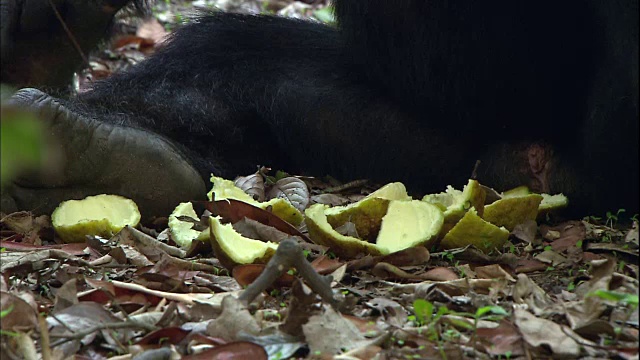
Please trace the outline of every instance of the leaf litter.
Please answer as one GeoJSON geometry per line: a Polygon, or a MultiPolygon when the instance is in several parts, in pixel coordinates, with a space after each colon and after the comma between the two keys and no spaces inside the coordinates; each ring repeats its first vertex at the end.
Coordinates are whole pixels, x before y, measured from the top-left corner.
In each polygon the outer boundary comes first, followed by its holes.
{"type": "MultiPolygon", "coordinates": [[[[632,221],[630,227],[616,225],[619,213],[550,225],[529,220],[514,226],[502,248],[483,253],[472,246],[444,250],[419,247],[379,256],[363,254],[353,259],[337,259],[327,248],[309,242],[304,222],[296,228],[274,216],[269,209],[259,209],[231,199],[212,211],[232,222],[236,231],[249,238],[288,244],[293,234],[302,254],[299,258],[284,254],[288,269],[268,270],[269,264],[245,264],[229,269],[222,265],[206,242],[194,241],[188,250],[175,245],[164,220],[136,228],[126,227],[110,239],[88,236],[84,243],[64,244],[55,236],[49,218],[24,212],[0,215],[0,359],[64,359],[73,356],[85,359],[283,359],[287,358],[346,359],[440,358],[445,359],[486,358],[593,358],[638,359],[638,221],[632,221]],[[303,259],[311,264],[305,271],[286,261],[303,259]]],[[[357,202],[377,188],[363,180],[344,184],[330,178],[292,177],[282,173],[270,177],[266,168],[238,180],[234,183],[257,201],[283,197],[301,212],[313,203],[340,206],[357,202]]],[[[91,55],[91,67],[81,74],[77,91],[82,92],[94,81],[141,60],[163,42],[167,29],[178,23],[183,5],[165,2],[154,18],[134,25],[135,31],[122,33],[102,53],[91,55]]],[[[266,7],[279,13],[306,17],[318,10],[303,3],[270,1],[266,7]]],[[[224,2],[228,10],[260,12],[265,4],[232,2],[224,2]]],[[[358,237],[355,225],[347,220],[339,231],[358,237]]],[[[196,1],[190,6],[209,7],[221,1],[196,1]]],[[[498,200],[501,195],[486,187],[487,199],[498,200]]]]}
{"type": "MultiPolygon", "coordinates": [[[[196,204],[230,221],[242,235],[256,240],[293,243],[300,255],[275,255],[275,271],[267,264],[248,264],[225,268],[207,246],[189,252],[171,241],[171,233],[127,227],[110,239],[88,236],[84,244],[64,244],[52,233],[48,218],[22,213],[2,215],[1,265],[2,275],[2,358],[65,358],[76,354],[93,359],[152,356],[192,359],[231,357],[267,359],[300,358],[382,359],[387,358],[610,358],[629,359],[638,357],[638,270],[637,221],[627,228],[592,218],[549,226],[529,220],[514,227],[501,251],[482,252],[472,246],[446,250],[416,247],[385,255],[338,259],[327,248],[310,243],[303,226],[296,229],[268,212],[233,199],[196,204]]],[[[263,171],[263,181],[239,182],[250,185],[246,190],[271,193],[273,184],[283,183],[275,193],[286,192],[290,183],[299,205],[335,186],[302,177],[268,178],[263,171]]],[[[375,188],[359,185],[335,193],[346,199],[361,199],[375,188]]]]}

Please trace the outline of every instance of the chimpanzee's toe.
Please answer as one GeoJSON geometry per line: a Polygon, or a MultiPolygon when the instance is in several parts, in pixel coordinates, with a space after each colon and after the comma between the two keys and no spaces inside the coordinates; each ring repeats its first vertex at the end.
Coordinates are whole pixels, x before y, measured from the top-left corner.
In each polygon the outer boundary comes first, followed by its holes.
{"type": "Polygon", "coordinates": [[[63,200],[76,199],[100,193],[117,194],[133,199],[138,205],[143,216],[166,215],[180,202],[204,198],[206,191],[205,182],[181,150],[170,141],[154,133],[140,129],[110,124],[71,111],[58,100],[36,89],[21,89],[5,105],[26,108],[34,112],[45,122],[46,137],[50,144],[47,165],[22,175],[3,191],[3,211],[16,209],[32,210],[38,213],[49,213],[63,200]]]}

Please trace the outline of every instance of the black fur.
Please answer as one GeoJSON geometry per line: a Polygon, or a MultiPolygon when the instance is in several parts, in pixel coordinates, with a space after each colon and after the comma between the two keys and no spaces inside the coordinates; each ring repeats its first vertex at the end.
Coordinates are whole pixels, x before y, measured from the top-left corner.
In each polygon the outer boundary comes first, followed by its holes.
{"type": "Polygon", "coordinates": [[[107,35],[117,11],[129,4],[140,14],[146,14],[150,8],[146,0],[0,0],[0,7],[0,45],[2,65],[1,81],[16,86],[38,86],[57,91],[66,90],[74,72],[78,70],[83,61],[82,55],[86,55],[107,35]],[[67,26],[69,33],[62,26],[67,26]],[[77,43],[77,48],[73,41],[77,43]]]}
{"type": "Polygon", "coordinates": [[[336,29],[316,23],[275,17],[226,14],[212,14],[179,30],[163,50],[131,71],[119,74],[96,85],[94,91],[79,97],[79,111],[100,111],[99,118],[136,126],[148,127],[184,145],[205,162],[204,173],[214,172],[229,177],[252,171],[260,164],[313,174],[330,174],[346,179],[360,177],[395,178],[418,184],[425,182],[421,175],[445,181],[456,170],[460,176],[469,176],[475,160],[457,166],[438,156],[446,148],[456,155],[455,133],[446,141],[435,138],[426,127],[358,76],[361,66],[351,61],[350,52],[336,29]],[[446,164],[447,174],[441,172],[446,164]]]}
{"type": "Polygon", "coordinates": [[[330,174],[343,179],[370,178],[381,182],[399,180],[418,192],[440,191],[447,184],[463,185],[480,158],[479,179],[501,190],[530,182],[526,171],[531,145],[544,147],[550,159],[542,190],[568,194],[578,212],[606,211],[626,206],[630,212],[638,210],[638,0],[624,0],[571,2],[498,0],[494,1],[336,0],[339,28],[278,17],[210,14],[179,30],[162,50],[133,69],[96,84],[94,90],[66,104],[75,111],[110,122],[152,129],[184,147],[205,178],[211,172],[228,178],[253,171],[257,164],[316,175],[330,174]]]}

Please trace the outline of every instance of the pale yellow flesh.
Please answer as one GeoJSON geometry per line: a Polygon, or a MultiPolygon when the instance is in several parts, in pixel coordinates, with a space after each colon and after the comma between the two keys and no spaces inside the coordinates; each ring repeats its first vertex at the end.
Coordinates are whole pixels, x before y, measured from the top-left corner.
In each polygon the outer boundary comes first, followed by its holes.
{"type": "Polygon", "coordinates": [[[136,204],[132,200],[116,195],[103,195],[90,196],[81,200],[71,200],[63,202],[56,208],[52,214],[52,223],[54,228],[60,237],[66,242],[83,242],[86,235],[92,235],[105,237],[109,237],[121,230],[126,225],[135,226],[139,223],[141,216],[136,204]]]}
{"type": "Polygon", "coordinates": [[[186,203],[181,203],[177,206],[169,217],[168,224],[171,232],[172,238],[178,245],[184,248],[189,247],[193,240],[197,239],[201,241],[208,240],[209,236],[209,230],[202,231],[194,230],[194,223],[186,221],[179,220],[178,217],[185,216],[189,217],[197,221],[199,220],[191,202],[184,202],[186,203]]]}
{"type": "Polygon", "coordinates": [[[216,241],[220,248],[231,260],[237,264],[249,264],[253,263],[257,260],[262,259],[274,253],[278,246],[275,242],[265,242],[244,237],[235,231],[231,224],[222,224],[218,217],[210,217],[211,230],[214,236],[211,240],[216,241]]]}
{"type": "MultiPolygon", "coordinates": [[[[425,244],[436,237],[445,221],[441,210],[436,206],[418,200],[406,201],[389,201],[387,213],[382,217],[380,230],[375,244],[352,237],[343,235],[336,232],[328,221],[326,213],[330,210],[324,205],[316,204],[306,210],[307,222],[312,240],[329,247],[336,253],[345,257],[353,257],[363,253],[375,255],[382,254],[387,254],[411,247],[425,244]]],[[[371,201],[363,201],[360,206],[366,206],[371,201]]],[[[351,212],[353,208],[343,210],[351,212]]]]}
{"type": "Polygon", "coordinates": [[[441,248],[448,249],[462,247],[469,245],[473,245],[479,249],[486,252],[496,249],[501,249],[508,239],[509,231],[503,227],[499,227],[486,221],[478,216],[474,207],[468,211],[458,223],[445,235],[440,244],[441,248]]]}
{"type": "Polygon", "coordinates": [[[402,250],[411,247],[424,244],[435,237],[441,229],[444,221],[444,217],[442,211],[434,205],[417,200],[411,201],[391,201],[389,205],[387,213],[383,218],[381,228],[376,243],[376,245],[386,253],[390,253],[402,250]]]}
{"type": "Polygon", "coordinates": [[[483,217],[486,220],[498,226],[503,226],[511,231],[518,225],[530,220],[535,220],[538,214],[538,209],[543,197],[538,194],[528,194],[530,195],[507,197],[496,201],[489,205],[485,206],[483,217]]]}
{"type": "Polygon", "coordinates": [[[211,175],[211,181],[214,185],[207,195],[210,201],[213,199],[215,193],[215,200],[233,199],[244,202],[259,208],[264,209],[270,208],[273,214],[290,223],[297,226],[303,221],[303,214],[295,208],[289,201],[283,198],[275,198],[265,202],[260,202],[255,200],[241,189],[235,186],[234,182],[218,177],[211,175]]]}
{"type": "Polygon", "coordinates": [[[343,235],[334,230],[328,221],[325,212],[328,208],[326,205],[319,204],[315,204],[305,210],[307,226],[309,230],[309,234],[312,240],[318,244],[330,247],[337,255],[348,258],[356,256],[360,254],[368,254],[377,255],[381,254],[380,249],[374,244],[352,237],[343,235]]]}
{"type": "Polygon", "coordinates": [[[390,200],[411,200],[411,197],[407,193],[406,188],[403,183],[398,182],[394,182],[385,185],[365,197],[365,198],[380,198],[390,200]]]}
{"type": "Polygon", "coordinates": [[[462,190],[454,189],[451,185],[447,186],[445,192],[437,194],[430,194],[423,197],[422,201],[433,204],[443,209],[445,217],[448,221],[457,221],[473,206],[482,213],[485,196],[484,192],[477,180],[470,179],[462,190]]]}
{"type": "Polygon", "coordinates": [[[114,227],[123,227],[139,221],[140,215],[136,205],[133,201],[120,196],[103,194],[103,195],[90,196],[82,200],[71,200],[63,202],[55,211],[55,219],[56,225],[63,226],[75,225],[79,222],[86,221],[108,219],[114,227]]]}

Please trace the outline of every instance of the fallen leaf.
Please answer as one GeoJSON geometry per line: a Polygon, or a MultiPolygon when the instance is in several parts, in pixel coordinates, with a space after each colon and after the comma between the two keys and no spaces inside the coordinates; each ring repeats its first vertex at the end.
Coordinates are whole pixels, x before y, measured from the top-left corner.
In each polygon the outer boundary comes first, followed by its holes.
{"type": "Polygon", "coordinates": [[[542,348],[543,345],[550,349],[554,357],[570,357],[577,358],[580,354],[580,345],[574,339],[581,338],[567,327],[560,325],[548,320],[536,317],[525,310],[517,308],[514,311],[515,324],[518,328],[523,338],[528,344],[541,351],[540,356],[545,356],[545,352],[542,348]],[[574,334],[573,338],[567,334],[574,334]]]}
{"type": "Polygon", "coordinates": [[[238,341],[214,347],[214,348],[206,350],[197,354],[188,355],[181,358],[183,360],[228,360],[232,359],[243,360],[268,360],[267,354],[263,347],[260,346],[253,343],[242,341],[238,341]]]}
{"type": "Polygon", "coordinates": [[[343,317],[330,307],[326,307],[322,314],[312,316],[307,323],[302,326],[304,335],[312,354],[318,352],[332,355],[337,354],[343,351],[353,349],[358,347],[364,337],[353,323],[343,317]]]}

